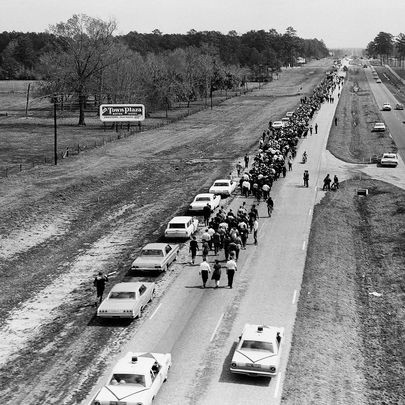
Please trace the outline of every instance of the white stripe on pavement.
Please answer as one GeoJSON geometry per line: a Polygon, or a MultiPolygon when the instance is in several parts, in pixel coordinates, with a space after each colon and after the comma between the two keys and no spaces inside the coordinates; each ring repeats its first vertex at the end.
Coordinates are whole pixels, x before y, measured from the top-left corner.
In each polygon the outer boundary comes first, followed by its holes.
{"type": "Polygon", "coordinates": [[[211,343],[214,338],[217,331],[224,316],[224,313],[222,313],[219,319],[212,335],[211,336],[210,341],[211,343]]]}
{"type": "Polygon", "coordinates": [[[274,394],[274,398],[277,398],[278,396],[280,386],[281,378],[281,372],[278,373],[278,374],[276,386],[274,394]]]}
{"type": "Polygon", "coordinates": [[[293,306],[295,303],[297,294],[297,290],[294,290],[292,302],[293,306]]]}
{"type": "Polygon", "coordinates": [[[150,317],[149,319],[152,319],[156,314],[162,304],[159,304],[155,311],[153,313],[150,317]]]}

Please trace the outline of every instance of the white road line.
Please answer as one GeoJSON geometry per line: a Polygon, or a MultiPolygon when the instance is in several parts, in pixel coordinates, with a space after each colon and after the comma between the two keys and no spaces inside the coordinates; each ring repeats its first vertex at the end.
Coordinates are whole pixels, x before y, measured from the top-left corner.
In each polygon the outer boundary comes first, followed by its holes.
{"type": "Polygon", "coordinates": [[[281,380],[281,372],[278,373],[278,374],[276,386],[274,394],[274,398],[277,398],[278,396],[281,380]]]}
{"type": "Polygon", "coordinates": [[[293,306],[295,303],[297,294],[297,290],[294,290],[292,302],[293,306]]]}
{"type": "Polygon", "coordinates": [[[312,212],[312,208],[310,208],[308,214],[310,216],[312,212]]]}
{"type": "Polygon", "coordinates": [[[211,343],[214,338],[217,331],[224,316],[224,313],[222,313],[218,321],[214,330],[213,334],[211,336],[210,341],[211,343]]]}
{"type": "Polygon", "coordinates": [[[151,319],[155,316],[159,309],[162,304],[159,304],[158,306],[150,317],[149,319],[151,319]]]}
{"type": "Polygon", "coordinates": [[[303,241],[302,250],[305,250],[306,242],[307,241],[303,241]]]}

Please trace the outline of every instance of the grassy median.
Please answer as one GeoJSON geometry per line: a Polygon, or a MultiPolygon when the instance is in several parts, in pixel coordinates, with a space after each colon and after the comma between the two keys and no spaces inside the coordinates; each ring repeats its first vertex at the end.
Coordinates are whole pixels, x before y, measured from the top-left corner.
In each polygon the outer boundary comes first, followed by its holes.
{"type": "Polygon", "coordinates": [[[403,227],[405,216],[405,191],[388,184],[370,179],[346,181],[338,192],[329,192],[315,208],[294,333],[291,352],[283,392],[282,404],[404,404],[405,358],[404,348],[405,292],[404,264],[405,254],[405,233],[403,227]],[[368,188],[369,196],[357,196],[357,188],[368,188]]]}

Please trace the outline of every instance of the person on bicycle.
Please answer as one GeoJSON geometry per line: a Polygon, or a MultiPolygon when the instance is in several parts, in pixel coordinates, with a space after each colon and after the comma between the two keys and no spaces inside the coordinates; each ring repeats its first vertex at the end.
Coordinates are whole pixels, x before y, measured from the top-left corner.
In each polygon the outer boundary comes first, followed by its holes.
{"type": "Polygon", "coordinates": [[[269,196],[266,202],[267,203],[268,215],[270,218],[274,207],[274,203],[271,197],[272,196],[269,196]]]}

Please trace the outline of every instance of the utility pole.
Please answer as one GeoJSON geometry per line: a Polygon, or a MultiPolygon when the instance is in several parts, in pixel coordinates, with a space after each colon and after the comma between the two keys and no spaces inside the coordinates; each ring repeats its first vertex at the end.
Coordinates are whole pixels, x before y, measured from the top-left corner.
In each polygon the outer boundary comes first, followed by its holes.
{"type": "Polygon", "coordinates": [[[57,159],[58,161],[57,152],[57,98],[56,93],[53,98],[54,104],[54,164],[57,165],[57,159]]]}

